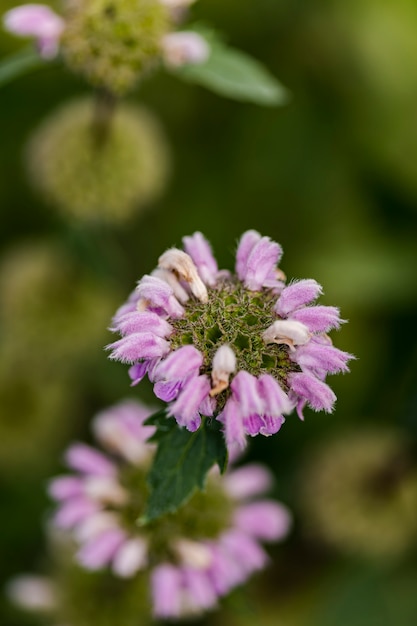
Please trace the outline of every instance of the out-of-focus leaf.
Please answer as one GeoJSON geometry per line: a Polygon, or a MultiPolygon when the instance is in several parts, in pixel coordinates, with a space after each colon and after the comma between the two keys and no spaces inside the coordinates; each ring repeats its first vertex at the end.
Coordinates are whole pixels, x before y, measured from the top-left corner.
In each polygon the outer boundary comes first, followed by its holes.
{"type": "Polygon", "coordinates": [[[22,76],[42,67],[48,65],[39,55],[34,48],[29,47],[23,49],[16,53],[8,56],[0,60],[0,87],[22,76]]]}
{"type": "Polygon", "coordinates": [[[283,105],[288,101],[289,92],[261,63],[242,51],[230,47],[212,32],[196,27],[195,30],[206,39],[210,49],[210,55],[204,63],[185,65],[175,70],[176,75],[188,81],[202,85],[223,96],[243,101],[247,101],[266,106],[283,105]]]}
{"type": "Polygon", "coordinates": [[[145,524],[160,517],[165,514],[174,512],[192,496],[196,489],[204,489],[207,473],[216,462],[223,472],[227,462],[227,452],[224,439],[218,422],[204,419],[200,428],[193,433],[179,427],[174,418],[167,418],[164,412],[159,412],[147,420],[146,424],[156,426],[157,430],[151,440],[159,445],[148,477],[149,495],[146,511],[140,519],[140,523],[145,524]]]}

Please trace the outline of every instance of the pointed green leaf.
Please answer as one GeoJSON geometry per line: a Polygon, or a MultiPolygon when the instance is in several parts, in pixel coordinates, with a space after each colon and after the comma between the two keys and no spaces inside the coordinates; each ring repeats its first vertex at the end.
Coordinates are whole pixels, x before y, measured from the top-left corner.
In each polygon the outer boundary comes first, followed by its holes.
{"type": "Polygon", "coordinates": [[[0,87],[22,76],[42,67],[48,65],[39,55],[33,47],[28,48],[25,48],[14,54],[6,57],[0,60],[0,87]]]}
{"type": "Polygon", "coordinates": [[[227,464],[227,451],[224,439],[217,421],[204,418],[201,427],[193,433],[179,427],[173,418],[167,418],[157,414],[149,419],[146,423],[156,425],[158,429],[152,440],[158,443],[158,448],[148,477],[149,495],[147,506],[144,516],[139,520],[139,524],[145,524],[160,517],[165,514],[174,512],[190,498],[196,489],[204,489],[207,473],[216,462],[223,473],[227,464]]]}
{"type": "Polygon", "coordinates": [[[267,106],[281,105],[287,103],[289,96],[289,92],[262,64],[247,54],[243,52],[228,46],[214,33],[198,26],[193,29],[206,39],[210,47],[210,55],[204,63],[186,65],[174,70],[178,76],[188,81],[202,85],[223,96],[267,106]]]}

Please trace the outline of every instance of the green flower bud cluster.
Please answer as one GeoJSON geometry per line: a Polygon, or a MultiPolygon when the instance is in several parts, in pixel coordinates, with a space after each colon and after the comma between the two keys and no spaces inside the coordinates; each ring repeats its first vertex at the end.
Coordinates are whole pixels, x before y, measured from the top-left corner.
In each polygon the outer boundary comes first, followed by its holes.
{"type": "Polygon", "coordinates": [[[33,183],[51,204],[59,209],[68,217],[78,220],[92,221],[123,222],[133,215],[137,210],[153,200],[163,191],[168,177],[169,165],[168,149],[161,129],[155,118],[146,110],[122,104],[113,111],[109,125],[103,131],[106,135],[100,139],[93,99],[84,98],[65,105],[47,119],[34,134],[28,145],[28,167],[33,183]]]}
{"type": "Polygon", "coordinates": [[[160,57],[162,37],[169,32],[171,25],[167,8],[158,0],[86,0],[70,4],[66,16],[66,25],[61,42],[63,56],[72,70],[83,75],[95,86],[102,87],[115,94],[121,95],[131,89],[140,78],[157,64],[160,57]]]}

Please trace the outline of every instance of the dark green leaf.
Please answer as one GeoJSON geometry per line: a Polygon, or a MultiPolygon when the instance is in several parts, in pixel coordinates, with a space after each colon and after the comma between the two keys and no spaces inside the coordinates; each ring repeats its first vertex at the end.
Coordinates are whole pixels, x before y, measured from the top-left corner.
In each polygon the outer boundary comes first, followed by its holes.
{"type": "Polygon", "coordinates": [[[193,433],[179,427],[174,419],[165,417],[160,414],[155,414],[146,423],[156,425],[158,429],[152,440],[158,443],[158,448],[148,478],[148,483],[150,491],[146,510],[144,515],[138,523],[145,524],[160,517],[165,514],[174,512],[192,496],[196,489],[204,489],[207,474],[211,467],[217,463],[223,473],[227,464],[227,449],[217,421],[204,418],[200,429],[193,433]]]}
{"type": "Polygon", "coordinates": [[[0,87],[34,70],[38,69],[47,65],[47,64],[39,55],[33,47],[25,48],[14,54],[6,57],[0,60],[0,87]]]}
{"type": "Polygon", "coordinates": [[[168,433],[174,428],[176,424],[175,420],[167,418],[167,409],[162,409],[149,417],[144,421],[144,425],[149,426],[156,426],[156,432],[147,440],[151,443],[157,443],[164,435],[168,433]]]}
{"type": "Polygon", "coordinates": [[[285,104],[288,100],[289,94],[286,88],[259,62],[245,53],[230,47],[212,32],[196,27],[195,30],[206,39],[210,47],[210,56],[204,63],[187,65],[174,70],[178,76],[188,81],[202,85],[221,95],[239,100],[248,101],[258,104],[269,106],[285,104]]]}

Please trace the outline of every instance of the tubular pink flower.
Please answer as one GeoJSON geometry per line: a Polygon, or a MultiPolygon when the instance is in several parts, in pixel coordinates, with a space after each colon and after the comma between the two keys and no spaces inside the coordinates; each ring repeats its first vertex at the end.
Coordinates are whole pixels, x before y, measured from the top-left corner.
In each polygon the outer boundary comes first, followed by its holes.
{"type": "Polygon", "coordinates": [[[248,504],[239,508],[236,512],[235,517],[235,521],[238,527],[245,533],[264,541],[275,541],[288,534],[291,524],[291,517],[286,507],[274,502],[268,501],[260,501],[248,504]]]}
{"type": "Polygon", "coordinates": [[[271,489],[273,482],[273,477],[269,470],[264,466],[252,463],[233,470],[233,472],[225,475],[224,479],[225,487],[232,498],[239,500],[243,500],[250,499],[271,489]]]}
{"type": "Polygon", "coordinates": [[[154,386],[155,396],[170,404],[168,414],[175,417],[179,425],[193,431],[200,426],[201,415],[213,416],[222,423],[228,447],[244,447],[247,436],[271,435],[279,431],[286,415],[296,409],[301,416],[305,404],[316,410],[331,410],[336,397],[324,382],[328,374],[348,371],[348,362],[352,356],[333,347],[326,333],[342,324],[337,307],[314,305],[323,288],[313,279],[295,281],[285,286],[285,276],[277,266],[282,256],[282,249],[278,244],[250,229],[241,237],[236,254],[236,275],[219,269],[209,244],[200,232],[183,239],[185,252],[173,247],[160,256],[155,276],[146,275],[140,280],[136,291],[118,311],[113,321],[113,329],[121,334],[123,338],[110,345],[112,358],[133,364],[128,373],[135,385],[147,374],[154,386]]]}
{"type": "Polygon", "coordinates": [[[10,10],[4,15],[3,21],[5,29],[11,33],[23,37],[35,37],[40,55],[46,59],[54,58],[57,55],[59,47],[59,42],[64,26],[64,20],[46,5],[38,4],[26,4],[10,10]]]}
{"type": "Polygon", "coordinates": [[[184,386],[183,390],[177,400],[169,407],[169,414],[174,416],[181,426],[186,426],[190,431],[194,431],[199,428],[201,421],[199,410],[204,399],[210,393],[210,383],[207,376],[202,375],[195,377],[191,377],[184,386]]]}
{"type": "Polygon", "coordinates": [[[205,284],[211,287],[215,286],[218,273],[218,267],[217,262],[212,253],[210,245],[200,232],[196,232],[194,235],[182,238],[185,250],[190,256],[195,264],[202,279],[205,284]]]}
{"type": "Polygon", "coordinates": [[[335,395],[328,385],[314,377],[313,375],[305,373],[292,373],[290,381],[292,392],[308,403],[314,410],[318,411],[323,410],[327,412],[331,412],[336,399],[335,395]]]}
{"type": "Polygon", "coordinates": [[[340,312],[337,307],[325,306],[309,306],[294,311],[290,314],[289,319],[300,322],[306,326],[311,333],[326,333],[333,329],[338,329],[343,322],[345,321],[340,319],[340,312]]]}
{"type": "Polygon", "coordinates": [[[151,578],[151,585],[154,617],[162,619],[179,617],[181,613],[182,597],[182,579],[180,570],[174,566],[169,564],[163,564],[154,569],[151,578]]]}
{"type": "Polygon", "coordinates": [[[244,448],[246,444],[246,437],[247,431],[244,425],[242,415],[237,401],[232,397],[227,402],[223,410],[218,417],[219,421],[224,425],[224,434],[226,442],[228,448],[233,450],[236,446],[240,448],[244,448]]]}
{"type": "Polygon", "coordinates": [[[130,578],[137,572],[142,569],[147,565],[148,557],[148,552],[147,543],[143,540],[139,538],[126,540],[114,556],[112,567],[114,573],[121,578],[130,578]]]}
{"type": "Polygon", "coordinates": [[[57,513],[54,519],[54,523],[58,528],[67,529],[71,528],[81,523],[100,510],[100,505],[85,497],[78,497],[76,498],[72,498],[65,501],[57,513]]]}
{"type": "Polygon", "coordinates": [[[141,382],[148,372],[151,361],[147,360],[145,361],[141,361],[136,363],[129,368],[129,376],[132,381],[131,386],[134,386],[141,382]]]}
{"type": "Polygon", "coordinates": [[[218,596],[214,587],[209,577],[208,571],[189,567],[185,567],[181,570],[183,587],[187,590],[188,600],[192,609],[195,609],[200,612],[206,610],[214,608],[218,602],[218,596]]]}
{"type": "Polygon", "coordinates": [[[159,337],[164,338],[169,336],[173,330],[171,325],[163,319],[154,313],[148,311],[140,313],[136,311],[125,314],[119,318],[117,329],[123,337],[124,336],[139,332],[145,332],[147,331],[159,337]]]}
{"type": "Polygon", "coordinates": [[[145,440],[152,428],[144,425],[150,411],[138,403],[127,401],[99,413],[93,421],[95,434],[107,454],[86,446],[87,450],[77,443],[65,457],[75,472],[52,481],[49,490],[58,505],[53,521],[54,525],[67,531],[77,548],[75,558],[82,567],[89,570],[109,569],[119,578],[132,578],[139,572],[149,580],[154,617],[174,619],[208,610],[216,606],[220,598],[234,587],[245,582],[252,573],[264,567],[268,560],[260,542],[282,539],[290,528],[290,518],[286,508],[269,500],[259,499],[272,484],[272,477],[266,468],[256,464],[228,470],[223,478],[218,471],[209,473],[204,496],[197,503],[192,500],[178,512],[145,526],[136,524],[144,512],[146,475],[156,447],[145,440]],[[126,433],[143,448],[140,455],[126,453],[126,433]],[[112,469],[111,474],[97,472],[106,468],[107,463],[112,469]],[[208,515],[211,523],[204,524],[208,515]]]}
{"type": "Polygon", "coordinates": [[[105,446],[111,451],[120,455],[132,463],[140,462],[149,455],[149,446],[146,442],[155,433],[155,427],[151,426],[144,426],[142,422],[137,418],[142,415],[143,421],[148,415],[148,410],[140,407],[136,402],[130,401],[126,401],[119,404],[117,409],[113,408],[98,414],[93,421],[93,431],[98,441],[105,446]]]}
{"type": "Polygon", "coordinates": [[[150,359],[166,355],[169,351],[169,343],[151,332],[138,332],[126,336],[119,340],[105,347],[112,350],[110,358],[114,360],[119,360],[124,363],[133,363],[139,359],[150,359]]]}
{"type": "Polygon", "coordinates": [[[77,557],[81,565],[87,569],[92,570],[96,570],[101,569],[109,564],[118,551],[124,544],[126,537],[124,532],[120,529],[116,528],[112,528],[104,531],[95,537],[85,543],[79,551],[77,557]]]}
{"type": "Polygon", "coordinates": [[[283,290],[276,304],[275,309],[276,313],[281,316],[284,317],[292,313],[297,309],[313,302],[322,294],[322,287],[314,279],[306,279],[295,282],[291,284],[283,290]]]}
{"type": "Polygon", "coordinates": [[[255,572],[264,568],[268,562],[268,556],[261,546],[250,535],[238,530],[234,529],[224,534],[221,539],[221,545],[234,561],[240,566],[244,579],[255,572]]]}
{"type": "Polygon", "coordinates": [[[79,496],[83,494],[83,481],[81,478],[73,476],[63,476],[55,479],[48,485],[48,492],[51,497],[58,501],[79,496]]]}
{"type": "Polygon", "coordinates": [[[184,314],[184,309],[175,297],[173,290],[168,284],[159,278],[152,276],[144,276],[139,283],[137,288],[138,308],[142,307],[138,310],[146,310],[146,308],[159,314],[162,312],[174,318],[180,317],[184,314]]]}
{"type": "Polygon", "coordinates": [[[347,362],[354,357],[346,352],[339,350],[331,345],[327,345],[310,341],[308,345],[299,347],[295,352],[291,358],[300,365],[303,371],[309,371],[319,376],[320,378],[328,373],[332,374],[349,371],[347,362]]]}
{"type": "Polygon", "coordinates": [[[235,376],[231,384],[231,389],[234,397],[238,403],[240,412],[244,418],[248,418],[252,415],[261,415],[263,412],[263,405],[262,396],[259,394],[257,378],[245,371],[240,370],[235,376]]]}
{"type": "Polygon", "coordinates": [[[86,474],[111,477],[114,476],[116,469],[114,464],[103,454],[97,451],[93,448],[85,444],[77,443],[71,446],[67,451],[65,459],[67,464],[70,468],[86,474]]]}
{"type": "Polygon", "coordinates": [[[203,363],[203,358],[201,354],[197,349],[190,345],[186,345],[171,353],[162,361],[159,362],[155,369],[154,379],[156,382],[161,381],[172,381],[181,380],[192,374],[198,375],[200,369],[203,363]]]}
{"type": "Polygon", "coordinates": [[[267,237],[262,237],[255,245],[249,254],[243,274],[243,281],[250,291],[258,291],[264,287],[267,280],[273,273],[282,255],[282,250],[278,243],[273,242],[267,237]]]}

